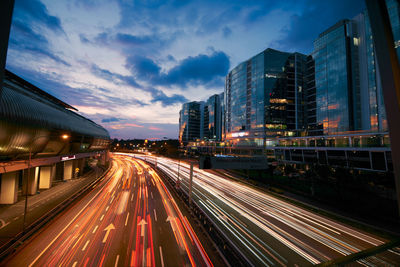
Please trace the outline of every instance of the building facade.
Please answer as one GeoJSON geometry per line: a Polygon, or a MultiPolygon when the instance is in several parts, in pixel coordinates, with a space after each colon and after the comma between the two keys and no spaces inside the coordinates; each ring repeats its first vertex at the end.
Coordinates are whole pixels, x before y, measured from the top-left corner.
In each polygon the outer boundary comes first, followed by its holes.
{"type": "Polygon", "coordinates": [[[222,129],[222,125],[223,103],[223,93],[221,94],[216,94],[208,98],[204,105],[204,118],[203,129],[204,127],[203,133],[204,131],[203,139],[208,140],[220,141],[222,137],[221,135],[222,129]]]}
{"type": "Polygon", "coordinates": [[[179,125],[179,141],[184,144],[186,144],[191,141],[195,141],[203,138],[203,134],[204,114],[204,102],[199,102],[193,101],[195,102],[191,102],[183,104],[180,112],[179,125]]]}
{"type": "Polygon", "coordinates": [[[306,56],[299,53],[288,53],[279,51],[272,49],[267,49],[262,52],[237,66],[226,76],[225,91],[225,140],[235,145],[252,146],[263,146],[271,138],[279,136],[292,135],[295,131],[305,128],[304,87],[304,82],[306,66],[306,56]]]}

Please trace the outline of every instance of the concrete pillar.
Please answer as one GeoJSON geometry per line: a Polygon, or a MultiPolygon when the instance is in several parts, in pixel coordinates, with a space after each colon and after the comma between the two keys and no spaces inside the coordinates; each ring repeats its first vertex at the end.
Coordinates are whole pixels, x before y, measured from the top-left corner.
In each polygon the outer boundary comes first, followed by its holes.
{"type": "Polygon", "coordinates": [[[79,170],[79,176],[82,176],[83,174],[83,170],[85,166],[86,159],[84,158],[78,160],[79,162],[78,166],[79,170]]]}
{"type": "Polygon", "coordinates": [[[13,204],[17,202],[18,192],[18,177],[19,173],[20,172],[16,171],[15,172],[3,173],[1,176],[1,185],[0,200],[0,204],[13,204]]]}
{"type": "Polygon", "coordinates": [[[63,180],[68,180],[72,179],[73,175],[73,165],[74,165],[72,160],[68,160],[70,161],[65,161],[64,164],[64,171],[63,180]]]}
{"type": "Polygon", "coordinates": [[[48,189],[51,187],[53,176],[53,166],[41,166],[40,168],[39,185],[39,189],[48,189]]]}
{"type": "Polygon", "coordinates": [[[23,184],[22,186],[23,190],[23,194],[26,194],[26,190],[29,195],[34,195],[37,193],[38,185],[39,171],[39,167],[33,167],[29,169],[25,169],[23,172],[23,184]]]}

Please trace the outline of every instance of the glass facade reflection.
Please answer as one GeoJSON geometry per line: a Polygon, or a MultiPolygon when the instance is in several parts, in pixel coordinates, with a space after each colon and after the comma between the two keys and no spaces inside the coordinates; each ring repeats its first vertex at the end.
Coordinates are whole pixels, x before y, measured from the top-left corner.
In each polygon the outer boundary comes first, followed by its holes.
{"type": "Polygon", "coordinates": [[[221,140],[222,120],[222,116],[223,108],[221,102],[223,102],[223,93],[221,94],[216,94],[210,97],[206,102],[204,106],[204,125],[203,123],[204,131],[204,139],[209,140],[221,140]]]}
{"type": "Polygon", "coordinates": [[[320,35],[314,42],[314,48],[313,57],[315,61],[315,76],[316,98],[317,107],[316,110],[316,116],[317,126],[322,128],[324,134],[329,134],[353,130],[353,120],[352,85],[350,77],[351,65],[350,67],[351,58],[348,39],[349,39],[349,21],[344,19],[320,35]]]}
{"type": "Polygon", "coordinates": [[[201,126],[203,125],[203,118],[204,102],[190,102],[182,105],[182,108],[180,112],[179,125],[179,142],[186,144],[187,142],[194,141],[203,137],[203,130],[201,126]]]}
{"type": "Polygon", "coordinates": [[[226,77],[225,90],[225,131],[226,139],[237,145],[261,146],[265,144],[267,138],[287,135],[291,131],[302,129],[304,128],[305,115],[304,100],[304,77],[306,66],[306,56],[299,53],[288,53],[270,49],[266,50],[235,67],[226,77]]]}

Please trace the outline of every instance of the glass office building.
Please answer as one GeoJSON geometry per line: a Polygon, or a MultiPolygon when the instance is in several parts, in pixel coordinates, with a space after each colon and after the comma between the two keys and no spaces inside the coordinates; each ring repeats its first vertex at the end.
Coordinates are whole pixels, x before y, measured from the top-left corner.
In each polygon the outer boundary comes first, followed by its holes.
{"type": "Polygon", "coordinates": [[[317,126],[323,129],[323,134],[332,134],[354,130],[354,111],[353,92],[358,88],[354,88],[352,82],[351,49],[349,40],[351,23],[347,20],[342,20],[321,34],[314,42],[314,47],[313,56],[315,63],[315,77],[316,99],[317,106],[316,109],[316,118],[317,126]]]}
{"type": "Polygon", "coordinates": [[[179,123],[179,141],[185,145],[189,142],[198,140],[203,138],[203,129],[202,124],[203,126],[204,112],[204,102],[197,102],[193,101],[195,102],[191,102],[183,104],[180,112],[179,123]]]}
{"type": "Polygon", "coordinates": [[[310,61],[309,74],[314,67],[314,82],[307,83],[307,90],[311,95],[315,92],[315,98],[308,97],[307,107],[315,106],[315,125],[312,117],[307,118],[310,122],[307,126],[309,135],[326,135],[359,131],[383,132],[387,130],[387,123],[380,79],[369,20],[367,12],[363,12],[351,20],[342,20],[321,34],[314,42],[314,50],[310,61]]]}
{"type": "Polygon", "coordinates": [[[234,145],[263,146],[271,138],[279,136],[292,135],[297,131],[304,128],[304,77],[306,66],[306,56],[299,53],[288,53],[279,51],[272,49],[267,49],[237,66],[227,75],[225,85],[225,139],[234,145]]]}
{"type": "Polygon", "coordinates": [[[222,116],[223,108],[221,103],[223,102],[223,93],[221,94],[216,94],[208,98],[209,99],[205,102],[204,109],[204,138],[206,140],[214,140],[221,141],[222,120],[222,116]]]}

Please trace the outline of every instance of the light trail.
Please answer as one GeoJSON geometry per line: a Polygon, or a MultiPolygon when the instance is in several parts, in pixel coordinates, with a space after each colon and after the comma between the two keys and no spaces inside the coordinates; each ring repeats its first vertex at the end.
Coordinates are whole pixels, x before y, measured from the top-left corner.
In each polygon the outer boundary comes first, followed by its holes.
{"type": "Polygon", "coordinates": [[[47,226],[45,230],[5,263],[6,266],[135,266],[173,266],[180,265],[203,266],[213,266],[204,249],[189,223],[183,216],[167,188],[163,182],[147,163],[124,156],[114,156],[110,170],[107,174],[89,194],[76,203],[61,216],[47,226]],[[166,220],[169,216],[173,216],[174,231],[166,220]]]}
{"type": "MultiPolygon", "coordinates": [[[[243,184],[223,176],[193,167],[193,199],[200,207],[231,240],[235,246],[239,247],[253,265],[288,265],[297,264],[302,265],[315,264],[354,253],[374,246],[383,245],[387,241],[380,238],[311,212],[274,197],[258,190],[253,187],[243,184]]],[[[147,161],[151,163],[157,162],[157,167],[177,182],[178,162],[168,158],[146,156],[147,161]]],[[[180,188],[188,195],[190,164],[180,161],[180,188]]],[[[138,158],[144,158],[140,155],[133,155],[138,158]]]]}

